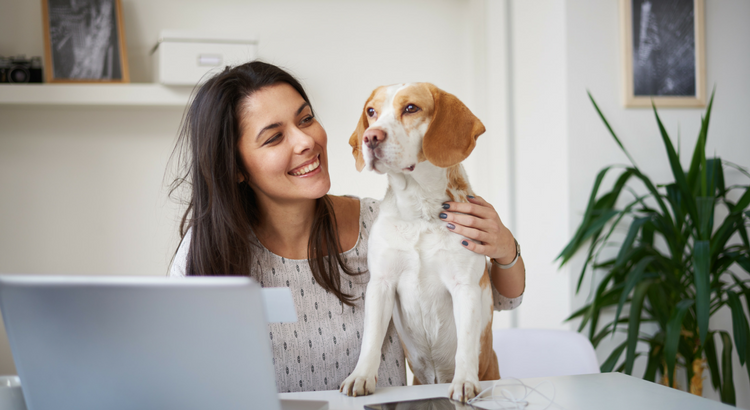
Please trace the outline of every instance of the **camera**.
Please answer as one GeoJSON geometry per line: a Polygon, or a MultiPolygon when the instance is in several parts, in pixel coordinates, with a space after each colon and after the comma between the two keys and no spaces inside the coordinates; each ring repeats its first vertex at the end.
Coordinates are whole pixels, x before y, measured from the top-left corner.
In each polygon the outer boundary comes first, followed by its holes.
{"type": "Polygon", "coordinates": [[[33,57],[29,59],[22,55],[13,57],[0,57],[0,83],[43,83],[42,68],[42,62],[41,57],[33,57]]]}

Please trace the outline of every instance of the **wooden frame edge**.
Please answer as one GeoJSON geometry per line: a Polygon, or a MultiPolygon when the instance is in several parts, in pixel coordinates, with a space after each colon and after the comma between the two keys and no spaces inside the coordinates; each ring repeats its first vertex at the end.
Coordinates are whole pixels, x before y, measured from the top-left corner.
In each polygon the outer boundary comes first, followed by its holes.
{"type": "Polygon", "coordinates": [[[651,108],[652,104],[658,107],[669,108],[702,108],[707,105],[706,73],[705,32],[705,0],[693,0],[694,11],[695,46],[696,68],[696,97],[677,96],[673,97],[634,97],[633,70],[632,18],[632,0],[619,0],[621,21],[621,48],[623,56],[623,65],[622,102],[625,108],[651,108]]]}

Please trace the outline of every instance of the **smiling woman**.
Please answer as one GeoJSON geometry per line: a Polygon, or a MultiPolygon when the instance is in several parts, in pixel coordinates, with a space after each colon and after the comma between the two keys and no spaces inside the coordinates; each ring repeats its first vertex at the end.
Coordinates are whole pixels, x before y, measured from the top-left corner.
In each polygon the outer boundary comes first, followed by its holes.
{"type": "MultiPolygon", "coordinates": [[[[199,89],[184,121],[176,151],[183,173],[172,185],[172,192],[185,182],[189,185],[190,196],[180,229],[182,240],[170,269],[170,276],[207,275],[240,275],[253,277],[264,287],[291,287],[299,319],[297,323],[269,323],[269,335],[273,348],[277,388],[281,392],[335,389],[353,369],[359,354],[364,321],[363,296],[369,277],[367,270],[367,238],[378,209],[378,201],[326,195],[331,185],[328,167],[326,132],[317,120],[307,95],[297,80],[277,67],[257,61],[227,69],[209,80],[199,89]]],[[[389,343],[383,348],[380,384],[384,386],[406,384],[404,353],[392,324],[388,332],[389,343]]]]}

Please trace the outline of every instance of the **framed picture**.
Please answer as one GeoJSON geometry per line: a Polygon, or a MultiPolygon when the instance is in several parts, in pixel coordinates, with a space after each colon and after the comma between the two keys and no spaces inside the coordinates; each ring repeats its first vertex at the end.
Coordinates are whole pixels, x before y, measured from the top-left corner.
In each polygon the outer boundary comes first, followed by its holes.
{"type": "Polygon", "coordinates": [[[120,0],[42,0],[46,66],[44,70],[47,82],[104,83],[128,83],[129,79],[124,32],[120,0]]]}
{"type": "Polygon", "coordinates": [[[624,71],[624,103],[626,107],[651,107],[652,100],[657,107],[702,107],[706,105],[705,67],[704,0],[620,0],[624,71]]]}

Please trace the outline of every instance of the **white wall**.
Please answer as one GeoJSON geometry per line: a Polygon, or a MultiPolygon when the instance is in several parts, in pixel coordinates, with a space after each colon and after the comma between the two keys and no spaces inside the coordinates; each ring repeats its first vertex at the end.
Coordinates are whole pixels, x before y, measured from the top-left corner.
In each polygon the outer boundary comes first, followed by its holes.
{"type": "MultiPolygon", "coordinates": [[[[673,180],[652,110],[646,109],[624,109],[621,103],[622,62],[620,47],[618,1],[584,0],[567,1],[565,9],[567,58],[566,62],[568,158],[567,162],[570,229],[567,237],[572,236],[582,217],[596,175],[603,166],[615,163],[627,164],[628,160],[608,133],[587,97],[586,90],[590,90],[608,120],[641,169],[656,183],[665,183],[673,180]]],[[[706,0],[707,83],[710,88],[716,85],[717,89],[708,136],[707,152],[746,167],[750,167],[750,115],[750,23],[750,2],[743,0],[706,0]]],[[[676,146],[678,132],[681,136],[683,168],[687,167],[699,132],[702,109],[659,109],[661,118],[676,146]]],[[[750,409],[750,386],[746,369],[740,367],[735,354],[734,375],[738,407],[750,409]]],[[[579,255],[570,264],[570,282],[568,288],[574,292],[584,255],[579,255]]],[[[722,311],[710,324],[711,328],[731,331],[731,317],[722,311]]],[[[614,341],[605,340],[598,352],[601,363],[622,339],[619,335],[614,341]]],[[[739,183],[747,185],[750,181],[732,170],[725,170],[726,184],[739,183]]],[[[589,292],[585,283],[580,294],[573,299],[573,309],[582,306],[589,292]]],[[[709,373],[704,373],[704,397],[718,398],[710,388],[709,373]]],[[[641,376],[645,367],[645,360],[639,360],[633,375],[641,376]]]]}
{"type": "Polygon", "coordinates": [[[565,77],[566,69],[564,3],[558,0],[512,1],[511,7],[512,132],[512,146],[515,166],[512,174],[515,214],[516,237],[521,245],[527,272],[527,289],[523,304],[518,310],[518,326],[529,328],[568,328],[562,321],[570,314],[570,294],[566,291],[568,280],[567,269],[559,270],[553,261],[568,239],[568,133],[565,112],[567,88],[565,77]]]}
{"type": "MultiPolygon", "coordinates": [[[[189,0],[177,3],[164,0],[122,0],[132,82],[150,82],[151,70],[148,54],[161,29],[180,29],[240,32],[258,36],[260,58],[289,68],[303,83],[328,134],[332,193],[382,198],[387,180],[373,173],[357,174],[348,141],[365,100],[375,86],[408,81],[429,81],[458,96],[486,122],[488,132],[479,139],[477,151],[466,162],[475,190],[502,209],[507,208],[504,128],[503,63],[503,41],[502,9],[486,1],[425,0],[405,2],[393,1],[378,2],[338,0],[303,1],[189,0]],[[481,101],[502,108],[496,112],[475,103],[481,101]]],[[[176,228],[180,207],[167,199],[163,178],[183,109],[167,108],[0,106],[0,272],[77,274],[164,275],[177,242],[176,228]]],[[[0,55],[43,55],[41,1],[6,1],[0,14],[0,55]]],[[[0,374],[15,373],[4,331],[0,328],[0,374]]],[[[502,317],[497,325],[508,325],[510,320],[502,317]]]]}

